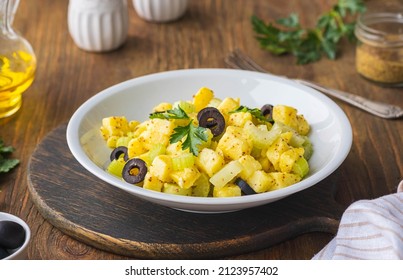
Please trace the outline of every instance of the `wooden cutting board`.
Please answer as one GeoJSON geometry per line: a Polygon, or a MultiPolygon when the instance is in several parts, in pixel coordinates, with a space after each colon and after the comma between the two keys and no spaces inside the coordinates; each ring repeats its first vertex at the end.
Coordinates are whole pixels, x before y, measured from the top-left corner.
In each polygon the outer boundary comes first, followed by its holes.
{"type": "Polygon", "coordinates": [[[184,212],[164,207],[142,200],[104,182],[91,174],[78,163],[69,151],[65,137],[66,125],[62,125],[49,133],[36,149],[31,157],[28,173],[28,185],[33,201],[45,219],[66,234],[87,244],[103,250],[131,257],[150,259],[188,259],[215,258],[246,253],[259,250],[307,232],[319,231],[332,233],[336,232],[344,208],[336,203],[333,196],[337,180],[337,174],[332,175],[313,187],[271,204],[235,212],[219,214],[200,214],[184,212]]]}

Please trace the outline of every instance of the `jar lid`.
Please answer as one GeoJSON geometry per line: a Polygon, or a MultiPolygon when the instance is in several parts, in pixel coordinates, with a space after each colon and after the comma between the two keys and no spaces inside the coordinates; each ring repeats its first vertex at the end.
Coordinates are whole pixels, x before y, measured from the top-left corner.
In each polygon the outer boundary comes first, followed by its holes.
{"type": "Polygon", "coordinates": [[[403,13],[367,13],[363,14],[358,18],[355,30],[355,34],[359,40],[365,43],[379,47],[398,47],[403,46],[403,13]]]}

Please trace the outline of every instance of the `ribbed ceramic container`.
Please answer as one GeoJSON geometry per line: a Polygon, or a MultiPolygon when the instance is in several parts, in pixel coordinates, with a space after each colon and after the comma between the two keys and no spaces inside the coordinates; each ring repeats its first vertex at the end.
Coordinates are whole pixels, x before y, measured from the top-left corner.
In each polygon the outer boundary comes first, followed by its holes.
{"type": "Polygon", "coordinates": [[[188,4],[188,0],[133,0],[133,5],[138,15],[142,18],[148,21],[157,22],[167,22],[176,20],[183,16],[186,11],[188,4]]]}
{"type": "Polygon", "coordinates": [[[127,0],[70,0],[68,8],[68,26],[70,34],[77,46],[87,51],[92,51],[96,52],[109,51],[113,50],[121,46],[126,41],[128,30],[128,19],[127,0]]]}

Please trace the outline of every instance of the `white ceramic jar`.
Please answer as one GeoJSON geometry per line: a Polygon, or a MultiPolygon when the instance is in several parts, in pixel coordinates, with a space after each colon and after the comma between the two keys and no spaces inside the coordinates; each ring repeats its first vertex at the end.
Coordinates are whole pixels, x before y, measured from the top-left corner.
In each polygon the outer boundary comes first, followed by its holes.
{"type": "Polygon", "coordinates": [[[142,18],[148,21],[155,22],[167,22],[176,20],[183,16],[186,11],[188,4],[188,0],[133,0],[133,5],[138,15],[142,18]]]}
{"type": "Polygon", "coordinates": [[[68,8],[68,26],[70,34],[77,46],[84,50],[97,52],[110,51],[120,47],[126,41],[128,30],[128,19],[127,0],[70,0],[68,8]]]}

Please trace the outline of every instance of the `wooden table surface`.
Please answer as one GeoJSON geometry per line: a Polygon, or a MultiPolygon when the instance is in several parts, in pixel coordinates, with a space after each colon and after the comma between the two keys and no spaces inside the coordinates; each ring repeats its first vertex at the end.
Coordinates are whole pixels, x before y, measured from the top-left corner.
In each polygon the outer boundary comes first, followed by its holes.
{"type": "MultiPolygon", "coordinates": [[[[21,160],[20,165],[10,173],[0,176],[0,211],[12,213],[27,221],[33,233],[28,254],[29,259],[127,259],[125,257],[105,252],[79,242],[64,234],[44,219],[34,205],[27,187],[27,173],[29,160],[36,146],[55,128],[67,122],[76,109],[86,100],[101,90],[120,82],[147,74],[169,70],[192,68],[226,68],[224,58],[232,49],[239,48],[258,61],[268,70],[275,74],[315,81],[326,86],[348,91],[371,99],[395,104],[403,108],[403,90],[398,88],[383,88],[362,79],[354,69],[355,47],[345,41],[341,46],[341,55],[334,61],[324,59],[319,62],[302,66],[295,64],[295,59],[290,56],[276,57],[260,49],[252,31],[250,17],[253,13],[268,21],[286,16],[291,12],[298,12],[304,25],[314,25],[316,18],[334,4],[335,0],[291,1],[271,0],[203,0],[191,1],[184,17],[178,21],[164,24],[149,23],[140,19],[129,0],[129,35],[125,44],[118,50],[107,53],[89,53],[78,48],[70,37],[67,26],[67,0],[40,0],[36,1],[21,1],[13,26],[32,44],[38,59],[38,68],[35,82],[23,96],[23,107],[14,116],[0,120],[0,138],[17,149],[12,156],[21,160]]],[[[341,205],[348,205],[357,200],[374,198],[395,192],[403,173],[402,150],[403,120],[386,120],[376,117],[342,102],[334,100],[345,112],[353,128],[353,145],[350,153],[337,172],[338,190],[335,198],[341,205]]],[[[242,255],[227,257],[231,259],[309,259],[331,240],[332,234],[315,232],[303,235],[263,250],[242,255]]],[[[366,2],[370,9],[378,9],[383,5],[399,4],[399,0],[389,1],[385,4],[372,0],[366,2]]]]}

